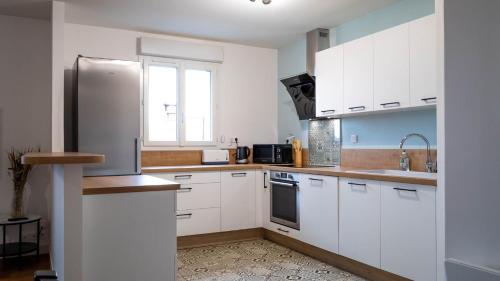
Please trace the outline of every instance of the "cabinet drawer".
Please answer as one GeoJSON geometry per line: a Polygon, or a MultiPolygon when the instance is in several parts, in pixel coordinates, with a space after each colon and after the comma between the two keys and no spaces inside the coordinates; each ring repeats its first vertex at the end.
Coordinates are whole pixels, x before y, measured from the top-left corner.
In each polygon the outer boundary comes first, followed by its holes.
{"type": "Polygon", "coordinates": [[[284,226],[271,222],[268,222],[266,225],[266,229],[270,230],[279,234],[287,236],[298,240],[302,240],[301,237],[301,232],[298,230],[294,229],[284,226]]]}
{"type": "Polygon", "coordinates": [[[172,181],[177,182],[181,184],[206,183],[215,183],[220,182],[220,172],[185,172],[181,173],[172,173],[158,174],[154,176],[172,181]]]}
{"type": "Polygon", "coordinates": [[[181,190],[177,191],[177,210],[188,210],[197,209],[216,208],[220,208],[220,183],[205,183],[201,184],[181,184],[181,190]]]}
{"type": "Polygon", "coordinates": [[[209,209],[187,210],[177,212],[177,236],[183,236],[201,234],[219,232],[220,230],[220,208],[211,208],[209,209]]]}

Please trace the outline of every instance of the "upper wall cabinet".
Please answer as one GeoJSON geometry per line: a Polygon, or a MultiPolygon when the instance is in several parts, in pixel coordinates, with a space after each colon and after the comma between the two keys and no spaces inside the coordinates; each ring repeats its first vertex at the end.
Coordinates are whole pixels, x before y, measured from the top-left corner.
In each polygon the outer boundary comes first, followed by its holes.
{"type": "Polygon", "coordinates": [[[410,86],[411,106],[422,106],[435,104],[437,95],[437,43],[436,20],[434,15],[431,15],[409,23],[410,65],[410,86]]]}
{"type": "Polygon", "coordinates": [[[373,111],[373,86],[374,70],[373,65],[374,59],[373,36],[368,36],[363,38],[349,42],[344,45],[344,113],[352,113],[373,111]]]}
{"type": "Polygon", "coordinates": [[[432,105],[436,104],[437,88],[437,39],[435,15],[431,15],[387,30],[322,51],[317,53],[316,64],[317,85],[316,90],[317,100],[316,104],[318,117],[353,114],[374,111],[393,110],[432,105]]]}
{"type": "Polygon", "coordinates": [[[409,64],[409,28],[407,24],[404,24],[378,33],[374,35],[374,110],[384,110],[398,108],[404,108],[410,106],[410,81],[409,72],[410,68],[409,64]]]}
{"type": "Polygon", "coordinates": [[[317,53],[316,56],[316,96],[316,117],[325,117],[344,113],[343,112],[344,70],[343,60],[344,58],[343,50],[343,44],[317,53]]]}

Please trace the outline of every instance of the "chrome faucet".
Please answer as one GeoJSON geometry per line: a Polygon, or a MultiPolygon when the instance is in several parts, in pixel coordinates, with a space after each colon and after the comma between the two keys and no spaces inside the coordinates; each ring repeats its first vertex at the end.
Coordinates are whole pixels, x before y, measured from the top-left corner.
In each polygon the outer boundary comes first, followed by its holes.
{"type": "Polygon", "coordinates": [[[410,170],[409,165],[409,161],[406,160],[407,156],[408,157],[405,150],[403,150],[403,147],[408,138],[414,137],[418,137],[422,139],[426,144],[427,148],[427,158],[425,166],[426,172],[431,173],[435,172],[434,166],[435,166],[431,156],[430,145],[430,144],[427,138],[421,134],[413,133],[407,135],[401,140],[400,145],[400,149],[402,150],[402,154],[400,164],[400,168],[403,170],[410,170]]]}

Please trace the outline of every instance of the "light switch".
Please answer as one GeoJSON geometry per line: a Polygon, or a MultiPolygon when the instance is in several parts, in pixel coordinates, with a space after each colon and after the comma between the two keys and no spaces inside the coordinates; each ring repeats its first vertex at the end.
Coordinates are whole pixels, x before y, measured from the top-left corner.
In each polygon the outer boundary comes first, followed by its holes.
{"type": "Polygon", "coordinates": [[[354,134],[350,136],[351,143],[353,144],[357,144],[358,142],[358,135],[354,134]]]}

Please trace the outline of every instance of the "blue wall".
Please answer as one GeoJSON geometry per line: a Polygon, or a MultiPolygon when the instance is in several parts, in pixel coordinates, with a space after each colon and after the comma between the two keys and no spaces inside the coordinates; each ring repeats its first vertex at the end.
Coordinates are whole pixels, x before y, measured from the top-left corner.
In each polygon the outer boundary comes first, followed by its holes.
{"type": "Polygon", "coordinates": [[[336,32],[336,43],[340,44],[393,27],[434,13],[435,5],[434,0],[402,0],[386,7],[372,12],[363,17],[350,21],[332,29],[333,32],[336,32]]]}
{"type": "MultiPolygon", "coordinates": [[[[428,137],[432,145],[436,146],[436,111],[432,110],[427,110],[390,113],[379,113],[366,116],[350,117],[343,118],[342,125],[343,147],[348,148],[360,147],[387,148],[394,148],[399,146],[400,139],[406,134],[412,132],[421,133],[428,137]],[[352,145],[349,138],[353,134],[358,135],[358,143],[352,145]]],[[[379,10],[374,11],[360,18],[353,20],[331,29],[336,38],[336,43],[340,44],[383,30],[434,13],[434,0],[402,0],[379,10]]],[[[288,135],[302,136],[304,146],[307,146],[307,136],[308,124],[304,121],[299,121],[291,100],[284,87],[279,82],[278,91],[278,117],[279,141],[283,142],[288,135]]],[[[305,34],[304,38],[295,43],[278,50],[278,77],[281,78],[306,71],[305,60],[305,34]]],[[[415,147],[422,147],[421,141],[413,141],[408,144],[415,147]]]]}

